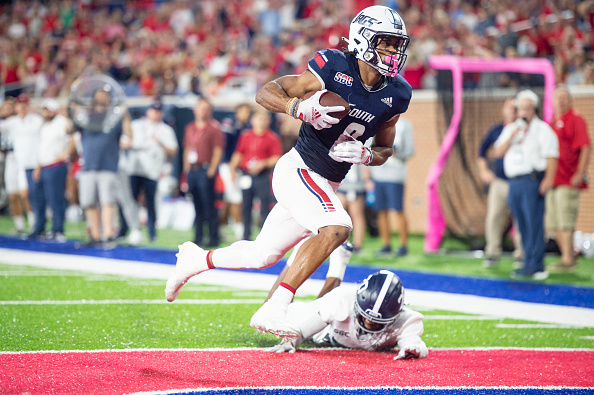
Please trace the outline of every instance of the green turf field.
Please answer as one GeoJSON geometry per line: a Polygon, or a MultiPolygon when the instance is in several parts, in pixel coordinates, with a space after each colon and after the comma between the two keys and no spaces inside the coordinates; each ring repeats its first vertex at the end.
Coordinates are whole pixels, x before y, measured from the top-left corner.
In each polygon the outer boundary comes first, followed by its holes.
{"type": "MultiPolygon", "coordinates": [[[[0,264],[0,346],[1,351],[123,349],[132,348],[193,348],[268,347],[277,343],[275,336],[258,334],[249,324],[249,320],[266,296],[266,292],[239,290],[223,287],[187,284],[177,303],[165,303],[163,295],[164,281],[141,279],[111,275],[99,275],[76,271],[66,271],[0,264]]],[[[410,305],[425,315],[425,333],[422,337],[429,347],[528,347],[594,348],[593,328],[576,328],[481,316],[472,316],[447,311],[425,310],[410,305]]],[[[306,343],[302,347],[312,347],[306,343]]]]}
{"type": "MultiPolygon", "coordinates": [[[[448,252],[440,255],[427,255],[423,253],[423,235],[411,235],[409,242],[409,255],[405,257],[376,257],[374,252],[381,248],[381,242],[379,238],[366,235],[362,252],[354,256],[351,261],[353,265],[363,265],[379,267],[408,269],[426,272],[448,273],[471,276],[497,278],[508,278],[512,267],[512,256],[502,257],[499,267],[485,270],[481,265],[483,258],[473,256],[469,251],[469,241],[446,237],[442,245],[443,250],[448,252]]],[[[594,258],[587,259],[580,257],[580,264],[574,273],[552,273],[545,283],[564,283],[582,286],[594,287],[594,258]]],[[[193,231],[177,231],[169,229],[158,230],[158,240],[154,243],[144,242],[143,246],[150,248],[162,248],[177,250],[177,246],[185,241],[193,239],[193,231]]],[[[66,223],[66,236],[70,239],[86,240],[86,229],[84,223],[66,223]]],[[[13,229],[12,219],[7,216],[0,216],[0,234],[8,235],[13,229]]],[[[225,228],[222,228],[223,246],[230,244],[233,240],[225,228]]],[[[546,263],[551,264],[557,261],[560,257],[552,255],[546,258],[546,263]]],[[[393,247],[398,246],[398,239],[395,235],[393,239],[393,247]]]]}

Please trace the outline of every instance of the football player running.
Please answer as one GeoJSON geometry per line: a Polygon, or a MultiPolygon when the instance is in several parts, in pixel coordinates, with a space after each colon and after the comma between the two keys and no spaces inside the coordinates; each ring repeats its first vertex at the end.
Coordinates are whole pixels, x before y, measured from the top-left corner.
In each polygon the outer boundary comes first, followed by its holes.
{"type": "Polygon", "coordinates": [[[257,92],[256,101],[268,111],[286,113],[303,121],[296,146],[281,158],[275,166],[272,182],[274,194],[278,202],[268,216],[257,238],[253,241],[238,241],[228,247],[206,251],[188,241],[180,246],[175,270],[167,282],[165,290],[167,301],[175,300],[184,284],[193,276],[212,268],[264,268],[275,264],[301,240],[313,234],[301,247],[281,284],[271,297],[252,317],[250,325],[260,331],[272,333],[283,338],[298,338],[301,334],[286,318],[287,308],[297,290],[335,249],[348,240],[352,227],[351,219],[341,204],[335,192],[352,164],[381,165],[392,155],[395,125],[400,115],[408,109],[412,91],[410,86],[398,73],[406,59],[405,51],[410,40],[401,17],[392,9],[382,6],[371,6],[362,11],[351,21],[347,52],[330,49],[319,51],[308,63],[308,70],[299,75],[287,75],[267,83],[257,92]],[[344,110],[342,106],[320,106],[320,98],[325,90],[335,92],[349,103],[350,111],[343,119],[334,118],[331,113],[344,110]],[[305,100],[299,99],[312,90],[317,92],[305,100]],[[373,137],[371,148],[365,147],[364,142],[373,137]]]}
{"type": "Polygon", "coordinates": [[[393,359],[404,359],[425,358],[428,354],[427,348],[421,337],[423,330],[423,315],[403,306],[404,289],[398,276],[388,270],[382,270],[367,277],[357,289],[344,286],[337,287],[321,298],[310,302],[293,302],[288,307],[287,320],[299,329],[301,335],[296,339],[285,339],[279,344],[266,350],[279,353],[286,352],[292,353],[304,341],[310,339],[316,344],[372,351],[377,350],[385,351],[399,347],[398,355],[393,359]]]}

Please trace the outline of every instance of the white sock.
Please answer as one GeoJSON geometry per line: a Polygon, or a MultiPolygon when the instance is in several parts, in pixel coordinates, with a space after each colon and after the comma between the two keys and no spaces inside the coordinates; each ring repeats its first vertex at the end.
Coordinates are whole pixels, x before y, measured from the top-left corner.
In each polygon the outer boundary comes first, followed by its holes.
{"type": "Polygon", "coordinates": [[[23,232],[25,230],[25,226],[24,219],[22,216],[13,216],[13,220],[15,225],[15,229],[19,232],[23,232]]]}
{"type": "Polygon", "coordinates": [[[287,306],[292,302],[294,296],[293,292],[282,286],[279,286],[269,300],[269,302],[283,304],[287,306]]]}
{"type": "Polygon", "coordinates": [[[233,232],[236,239],[239,240],[243,237],[243,233],[244,227],[242,223],[233,223],[232,226],[233,232]]]}
{"type": "Polygon", "coordinates": [[[33,212],[27,212],[27,216],[28,224],[30,230],[33,230],[35,225],[35,217],[33,212]]]}

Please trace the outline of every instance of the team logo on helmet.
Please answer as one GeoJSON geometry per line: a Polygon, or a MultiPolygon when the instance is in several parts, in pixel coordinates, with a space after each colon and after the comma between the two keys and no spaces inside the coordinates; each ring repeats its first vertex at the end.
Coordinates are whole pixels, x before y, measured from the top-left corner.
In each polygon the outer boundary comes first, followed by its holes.
{"type": "Polygon", "coordinates": [[[392,11],[393,10],[387,10],[387,13],[392,21],[392,23],[395,29],[402,30],[403,22],[400,16],[392,11]]]}
{"type": "Polygon", "coordinates": [[[361,14],[357,16],[353,22],[356,23],[360,24],[366,27],[370,27],[374,24],[382,23],[377,19],[366,15],[362,13],[361,14]]]}

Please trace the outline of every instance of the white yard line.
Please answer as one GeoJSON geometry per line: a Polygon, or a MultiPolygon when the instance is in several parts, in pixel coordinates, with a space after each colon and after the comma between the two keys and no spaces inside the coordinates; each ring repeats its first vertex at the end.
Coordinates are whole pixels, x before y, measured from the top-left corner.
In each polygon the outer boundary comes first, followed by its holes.
{"type": "Polygon", "coordinates": [[[508,324],[500,323],[495,325],[495,327],[505,329],[581,329],[581,327],[577,327],[569,325],[547,324],[508,324]]]}
{"type": "MultiPolygon", "coordinates": [[[[422,306],[440,310],[452,311],[469,314],[485,315],[539,322],[584,327],[594,327],[594,309],[525,302],[479,296],[415,290],[408,288],[406,292],[406,301],[416,306],[422,306]]],[[[27,265],[51,269],[84,271],[99,274],[113,274],[138,278],[166,280],[174,268],[169,265],[132,261],[126,261],[113,259],[5,249],[0,249],[0,262],[15,265],[27,265]]],[[[272,275],[226,270],[211,270],[191,279],[190,283],[226,286],[233,288],[268,291],[274,283],[277,276],[272,275]]],[[[298,290],[298,296],[316,295],[322,287],[323,281],[310,279],[298,290]]],[[[355,287],[354,283],[344,283],[344,286],[355,287]]]]}
{"type": "MultiPolygon", "coordinates": [[[[103,300],[54,300],[26,301],[0,301],[0,305],[101,305],[148,304],[171,304],[164,299],[125,299],[103,300]]],[[[175,304],[205,305],[226,304],[262,304],[263,299],[180,299],[175,304]]]]}

